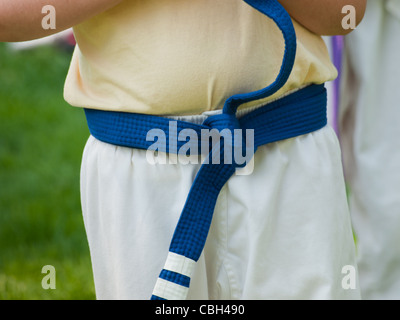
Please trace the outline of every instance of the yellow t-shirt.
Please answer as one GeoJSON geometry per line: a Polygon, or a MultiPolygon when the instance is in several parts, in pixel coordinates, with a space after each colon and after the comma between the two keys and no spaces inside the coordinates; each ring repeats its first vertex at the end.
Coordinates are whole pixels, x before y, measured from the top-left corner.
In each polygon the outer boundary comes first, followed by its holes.
{"type": "MultiPolygon", "coordinates": [[[[222,108],[226,99],[232,95],[260,90],[275,80],[281,65],[284,48],[283,36],[274,22],[241,0],[129,0],[75,27],[74,32],[77,43],[65,84],[64,97],[72,106],[109,110],[161,115],[192,115],[222,108]]],[[[295,64],[290,77],[285,86],[274,95],[266,99],[247,103],[243,108],[260,105],[287,92],[311,83],[322,83],[334,79],[337,75],[323,40],[294,21],[298,46],[295,64]]]]}

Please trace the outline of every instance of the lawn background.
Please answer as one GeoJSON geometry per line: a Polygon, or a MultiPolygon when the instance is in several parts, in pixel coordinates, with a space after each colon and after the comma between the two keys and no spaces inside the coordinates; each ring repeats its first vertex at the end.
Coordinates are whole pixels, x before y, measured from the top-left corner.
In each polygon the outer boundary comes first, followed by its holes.
{"type": "Polygon", "coordinates": [[[0,43],[0,300],[49,299],[95,299],[94,288],[88,247],[82,219],[79,194],[79,174],[82,152],[89,134],[82,110],[68,105],[63,99],[63,86],[69,65],[71,53],[56,47],[40,47],[27,51],[13,51],[4,43],[0,43]],[[41,272],[44,265],[53,265],[56,271],[56,289],[43,290],[41,283],[44,276],[41,272]]]}

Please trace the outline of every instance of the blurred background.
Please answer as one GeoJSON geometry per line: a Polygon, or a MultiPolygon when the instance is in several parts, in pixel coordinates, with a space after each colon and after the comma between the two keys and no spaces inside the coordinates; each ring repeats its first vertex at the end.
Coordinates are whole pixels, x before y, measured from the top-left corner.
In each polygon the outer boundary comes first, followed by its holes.
{"type": "Polygon", "coordinates": [[[32,44],[22,43],[15,45],[0,43],[0,300],[25,299],[95,299],[93,280],[88,246],[80,207],[79,180],[80,162],[84,146],[89,134],[86,124],[83,110],[69,106],[63,99],[63,87],[74,44],[69,35],[32,44]],[[44,265],[53,265],[56,271],[56,289],[42,289],[42,279],[47,275],[41,273],[44,265]]]}

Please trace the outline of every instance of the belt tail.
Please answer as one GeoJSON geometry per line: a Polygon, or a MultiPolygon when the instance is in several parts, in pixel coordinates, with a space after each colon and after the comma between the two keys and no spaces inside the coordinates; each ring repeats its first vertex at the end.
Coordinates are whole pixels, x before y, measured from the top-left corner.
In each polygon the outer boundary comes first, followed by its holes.
{"type": "MultiPolygon", "coordinates": [[[[185,300],[189,290],[190,281],[196,264],[204,248],[212,220],[214,210],[220,191],[235,171],[235,164],[214,164],[210,163],[202,165],[194,181],[186,201],[172,239],[167,259],[163,269],[160,274],[153,291],[151,300],[185,300]]],[[[219,152],[224,153],[222,148],[219,152]]]]}
{"type": "Polygon", "coordinates": [[[169,251],[167,259],[154,288],[152,295],[151,300],[186,300],[189,289],[190,279],[193,273],[195,267],[196,261],[181,255],[169,251]]]}

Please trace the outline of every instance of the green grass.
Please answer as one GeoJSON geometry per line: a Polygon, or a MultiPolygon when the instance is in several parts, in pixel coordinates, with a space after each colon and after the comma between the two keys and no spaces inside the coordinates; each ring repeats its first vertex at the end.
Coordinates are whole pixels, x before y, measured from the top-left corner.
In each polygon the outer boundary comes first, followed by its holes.
{"type": "Polygon", "coordinates": [[[81,213],[79,193],[79,175],[81,156],[88,133],[82,109],[70,107],[63,99],[63,86],[70,59],[70,54],[52,47],[40,47],[30,51],[12,52],[4,43],[0,43],[0,299],[95,299],[94,288],[88,247],[81,213]],[[56,270],[56,290],[44,290],[41,285],[42,278],[46,275],[40,272],[45,265],[53,265],[56,270]]]}

